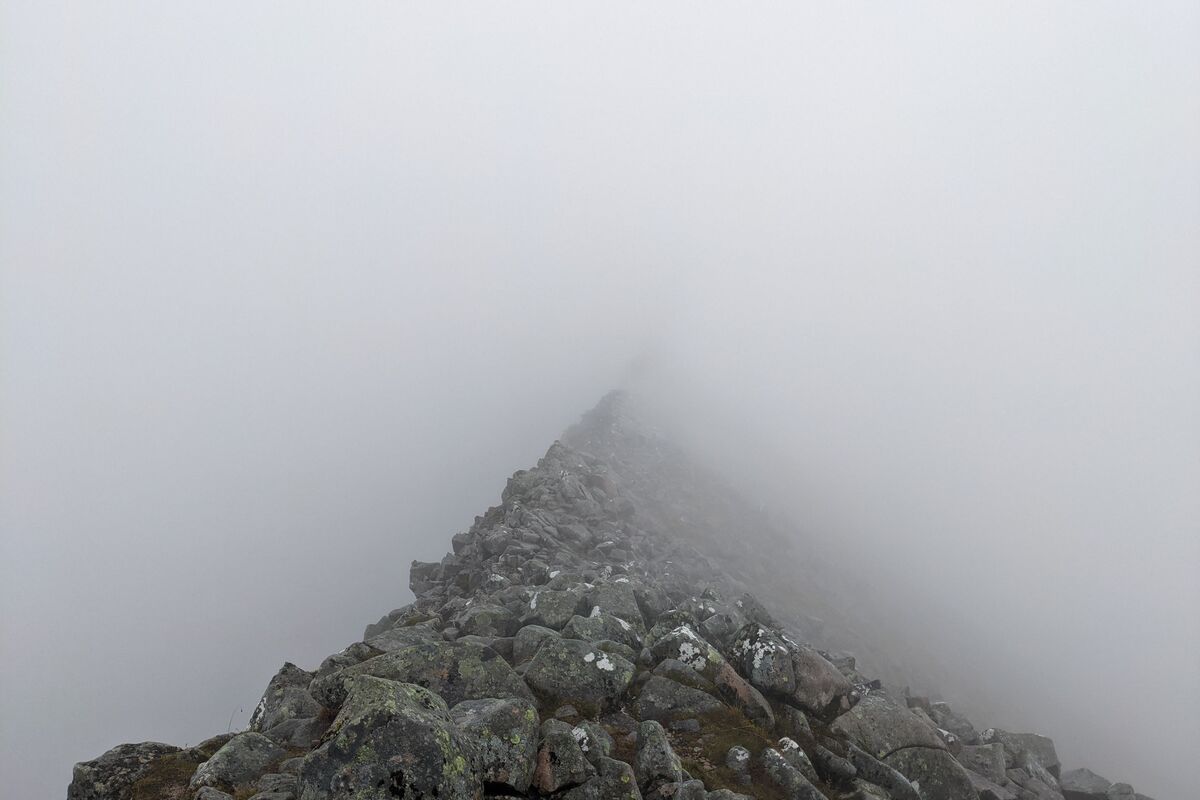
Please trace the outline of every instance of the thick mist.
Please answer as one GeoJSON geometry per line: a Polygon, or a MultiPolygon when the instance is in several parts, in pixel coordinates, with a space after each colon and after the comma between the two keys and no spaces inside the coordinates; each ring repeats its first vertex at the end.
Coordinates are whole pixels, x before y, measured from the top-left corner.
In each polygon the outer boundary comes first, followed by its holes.
{"type": "Polygon", "coordinates": [[[1190,797],[1191,748],[1200,732],[1200,168],[1200,13],[1193,4],[870,5],[371,6],[322,10],[282,3],[173,5],[12,3],[0,7],[0,696],[0,771],[12,796],[62,796],[73,765],[125,740],[188,743],[245,723],[266,682],[285,659],[307,666],[360,636],[364,625],[408,600],[408,561],[435,559],[564,428],[613,386],[630,385],[665,413],[684,442],[762,502],[782,508],[870,589],[861,603],[950,675],[942,692],[989,716],[975,721],[1051,734],[1067,767],[1086,766],[1162,800],[1190,797]]]}

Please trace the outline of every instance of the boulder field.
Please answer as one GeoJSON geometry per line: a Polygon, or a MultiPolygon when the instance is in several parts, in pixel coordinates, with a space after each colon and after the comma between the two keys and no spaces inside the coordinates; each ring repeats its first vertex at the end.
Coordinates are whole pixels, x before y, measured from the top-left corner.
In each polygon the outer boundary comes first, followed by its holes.
{"type": "Polygon", "coordinates": [[[511,476],[497,504],[451,540],[451,551],[438,562],[412,562],[408,581],[416,599],[367,626],[361,638],[309,670],[286,662],[269,682],[246,730],[184,749],[154,742],[123,744],[75,767],[67,800],[477,800],[481,798],[557,798],[561,800],[774,800],[1149,800],[1084,768],[1064,771],[1049,737],[977,726],[949,706],[860,673],[855,657],[808,640],[820,621],[773,593],[759,596],[751,562],[762,554],[735,554],[742,531],[759,523],[762,515],[636,416],[627,396],[613,392],[554,444],[536,466],[511,476]]]}

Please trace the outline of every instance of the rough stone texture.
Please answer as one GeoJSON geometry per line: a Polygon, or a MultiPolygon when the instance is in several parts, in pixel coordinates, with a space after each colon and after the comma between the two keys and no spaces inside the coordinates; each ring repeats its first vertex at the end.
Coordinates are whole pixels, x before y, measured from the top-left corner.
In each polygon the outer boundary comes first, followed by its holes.
{"type": "Polygon", "coordinates": [[[166,754],[178,752],[180,748],[171,745],[155,742],[145,742],[134,744],[122,744],[109,750],[94,760],[75,764],[73,770],[73,778],[67,792],[68,800],[129,800],[133,784],[143,775],[152,764],[166,754]]]}
{"type": "Polygon", "coordinates": [[[272,740],[264,735],[252,731],[240,734],[232,738],[209,759],[198,767],[190,782],[190,787],[214,786],[221,788],[232,788],[249,781],[264,773],[271,764],[279,761],[286,755],[286,751],[272,740]]]}
{"type": "Polygon", "coordinates": [[[770,782],[788,797],[794,800],[826,800],[825,796],[797,769],[790,764],[779,751],[772,748],[765,748],[760,756],[765,774],[770,782]]]}
{"type": "Polygon", "coordinates": [[[648,720],[642,722],[637,729],[636,750],[633,767],[640,788],[644,794],[663,784],[680,782],[682,778],[682,765],[670,744],[665,731],[659,722],[648,720]]]}
{"type": "Polygon", "coordinates": [[[347,681],[355,676],[370,675],[404,683],[412,683],[426,688],[438,695],[450,705],[469,699],[516,697],[532,699],[529,689],[508,663],[493,650],[474,643],[446,642],[425,642],[373,658],[314,681],[310,689],[316,700],[329,708],[338,708],[345,696],[347,681]]]}
{"type": "Polygon", "coordinates": [[[536,767],[533,781],[536,788],[542,793],[549,794],[584,783],[596,773],[595,769],[585,756],[571,725],[555,718],[544,722],[541,727],[541,742],[536,755],[536,767]]]}
{"type": "Polygon", "coordinates": [[[542,643],[525,674],[525,680],[545,705],[556,706],[566,703],[593,708],[614,708],[624,695],[634,675],[634,665],[621,656],[603,651],[586,641],[548,638],[542,643]]]}
{"type": "Polygon", "coordinates": [[[993,728],[983,732],[981,738],[985,743],[998,742],[1003,745],[1010,764],[1016,763],[1019,765],[1022,755],[1027,754],[1056,778],[1060,775],[1061,765],[1052,740],[1039,734],[1029,733],[1013,733],[993,728]]]}
{"type": "Polygon", "coordinates": [[[1063,773],[1060,783],[1060,789],[1066,800],[1105,800],[1112,783],[1108,780],[1088,769],[1080,768],[1063,773]]]}
{"type": "Polygon", "coordinates": [[[830,727],[833,732],[844,736],[873,756],[881,759],[902,748],[921,747],[943,750],[945,746],[936,730],[885,691],[871,691],[856,704],[854,708],[838,717],[830,727]]]}
{"type": "Polygon", "coordinates": [[[907,747],[896,751],[884,759],[885,763],[894,768],[919,787],[922,800],[963,800],[975,797],[971,779],[966,769],[960,765],[948,751],[923,747],[907,747]]]}
{"type": "Polygon", "coordinates": [[[299,777],[300,800],[352,797],[356,800],[383,800],[429,798],[460,800],[479,797],[483,787],[469,739],[453,725],[446,705],[440,697],[425,688],[367,675],[356,675],[348,679],[347,696],[330,729],[328,740],[305,759],[299,777]]]}
{"type": "Polygon", "coordinates": [[[498,784],[519,793],[525,793],[532,780],[534,761],[538,745],[538,715],[532,703],[526,700],[513,698],[503,699],[490,698],[464,701],[450,709],[451,719],[471,741],[482,779],[488,783],[498,784]]]}
{"type": "Polygon", "coordinates": [[[699,717],[714,713],[722,708],[722,704],[712,696],[702,691],[685,686],[667,678],[655,675],[646,682],[633,706],[634,713],[639,719],[666,722],[683,719],[699,717]]]}

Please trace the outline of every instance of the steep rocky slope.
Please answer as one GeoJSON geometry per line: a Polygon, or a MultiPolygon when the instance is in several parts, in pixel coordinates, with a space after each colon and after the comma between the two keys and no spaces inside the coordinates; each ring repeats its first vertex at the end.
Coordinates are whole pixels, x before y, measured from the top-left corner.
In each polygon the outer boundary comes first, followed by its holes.
{"type": "Polygon", "coordinates": [[[634,415],[627,397],[613,393],[564,435],[533,468],[511,476],[500,501],[451,541],[452,549],[439,563],[413,563],[409,582],[417,599],[366,627],[364,637],[309,671],[288,663],[271,680],[246,730],[184,749],[158,743],[125,744],[75,768],[68,800],[149,800],[153,798],[288,800],[418,798],[679,798],[683,800],[734,800],[738,797],[881,800],[1093,800],[1141,797],[1086,770],[1063,772],[1050,738],[977,727],[950,707],[878,679],[842,648],[872,650],[870,662],[905,673],[853,632],[854,620],[837,608],[837,592],[818,581],[820,571],[784,532],[634,415]]]}

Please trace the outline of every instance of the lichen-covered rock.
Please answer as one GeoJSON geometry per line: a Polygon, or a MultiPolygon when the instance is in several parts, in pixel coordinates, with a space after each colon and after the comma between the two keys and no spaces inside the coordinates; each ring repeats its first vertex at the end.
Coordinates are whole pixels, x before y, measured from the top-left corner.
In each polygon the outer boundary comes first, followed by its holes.
{"type": "Polygon", "coordinates": [[[411,683],[429,689],[451,705],[470,699],[517,697],[532,700],[529,689],[508,663],[492,649],[468,642],[426,642],[378,656],[314,681],[310,688],[313,697],[328,708],[338,708],[346,696],[346,681],[358,675],[369,675],[403,683],[411,683]]]}
{"type": "Polygon", "coordinates": [[[512,636],[520,626],[516,616],[512,612],[500,605],[483,603],[471,605],[455,619],[455,624],[461,635],[473,635],[493,637],[512,636]]]}
{"type": "Polygon", "coordinates": [[[440,633],[427,625],[411,625],[413,626],[394,627],[368,639],[364,643],[375,650],[383,653],[396,651],[417,644],[441,641],[440,633]]]}
{"type": "Polygon", "coordinates": [[[779,789],[785,796],[794,800],[828,800],[798,769],[790,764],[779,751],[773,748],[765,748],[760,756],[764,773],[768,781],[779,789]]]}
{"type": "Polygon", "coordinates": [[[584,602],[584,590],[580,587],[566,589],[542,589],[533,591],[526,610],[520,621],[526,625],[537,625],[556,630],[561,630],[573,616],[583,609],[584,602]]]}
{"type": "Polygon", "coordinates": [[[644,794],[663,784],[681,782],[683,773],[681,763],[671,746],[663,726],[658,721],[648,720],[641,722],[637,730],[635,756],[633,766],[638,785],[644,794]]]}
{"type": "Polygon", "coordinates": [[[288,661],[272,678],[249,722],[249,730],[265,733],[279,724],[294,719],[315,717],[320,711],[321,707],[308,693],[307,688],[314,676],[288,661]]]}
{"type": "Polygon", "coordinates": [[[612,756],[615,745],[613,738],[602,726],[589,720],[584,720],[573,728],[572,733],[585,756],[594,766],[598,765],[600,759],[612,756]]]}
{"type": "Polygon", "coordinates": [[[483,781],[524,793],[528,788],[532,779],[538,744],[538,717],[532,702],[515,698],[498,699],[490,698],[464,701],[455,705],[450,711],[450,717],[463,733],[471,739],[483,781]]]}
{"type": "Polygon", "coordinates": [[[527,625],[518,630],[514,637],[513,648],[513,664],[521,664],[532,659],[543,641],[548,638],[561,638],[558,631],[538,625],[527,625]]]}
{"type": "Polygon", "coordinates": [[[812,714],[825,715],[831,710],[842,711],[849,707],[848,699],[855,689],[839,670],[812,647],[796,642],[757,623],[749,623],[734,638],[731,651],[739,661],[739,670],[753,686],[768,695],[778,696],[812,714]]]}
{"type": "Polygon", "coordinates": [[[948,751],[923,747],[905,747],[890,754],[883,761],[900,772],[912,783],[918,786],[922,800],[960,800],[976,797],[970,777],[966,769],[960,765],[948,751]]]}
{"type": "Polygon", "coordinates": [[[540,700],[551,708],[568,703],[587,709],[602,709],[615,707],[624,695],[634,675],[634,665],[621,656],[600,650],[587,641],[549,638],[544,641],[531,662],[524,678],[540,700]]]}
{"type": "Polygon", "coordinates": [[[210,759],[199,766],[190,781],[191,788],[197,789],[203,786],[212,786],[229,789],[250,781],[265,773],[271,764],[279,761],[286,755],[286,751],[271,739],[257,732],[249,731],[235,736],[219,749],[210,759]]]}
{"type": "Polygon", "coordinates": [[[575,735],[572,726],[560,720],[550,719],[541,724],[541,741],[536,754],[536,765],[532,783],[541,792],[547,794],[581,784],[595,774],[595,769],[585,756],[575,735]]]}
{"type": "Polygon", "coordinates": [[[654,675],[642,687],[638,697],[633,705],[634,714],[641,720],[654,720],[665,722],[709,715],[721,709],[722,705],[717,699],[702,691],[688,687],[667,678],[654,675]]]}
{"type": "Polygon", "coordinates": [[[920,747],[944,750],[945,746],[934,728],[884,691],[871,691],[850,710],[838,717],[830,726],[833,732],[847,738],[876,758],[882,759],[901,748],[920,747]]]}
{"type": "Polygon", "coordinates": [[[130,800],[132,785],[158,760],[165,755],[181,751],[178,747],[156,742],[144,742],[117,745],[94,760],[74,764],[73,779],[67,790],[68,800],[130,800]]]}
{"type": "Polygon", "coordinates": [[[646,634],[646,625],[637,598],[637,593],[633,584],[627,579],[618,578],[612,581],[596,587],[591,594],[590,600],[593,608],[622,619],[641,635],[646,634]]]}
{"type": "Polygon", "coordinates": [[[617,641],[636,651],[641,649],[642,643],[641,637],[633,626],[621,618],[601,611],[596,607],[588,617],[574,615],[562,629],[562,637],[570,639],[579,639],[594,642],[605,640],[617,641]]]}
{"type": "Polygon", "coordinates": [[[602,756],[595,761],[597,774],[582,784],[566,791],[558,796],[561,800],[642,800],[633,769],[627,763],[602,756]]]}
{"type": "Polygon", "coordinates": [[[441,800],[475,800],[482,794],[482,779],[475,765],[475,757],[469,739],[453,725],[445,701],[425,688],[367,675],[355,675],[347,680],[347,696],[330,729],[328,741],[306,757],[299,778],[299,800],[327,800],[331,798],[353,798],[357,800],[381,800],[437,798],[441,800]]]}

